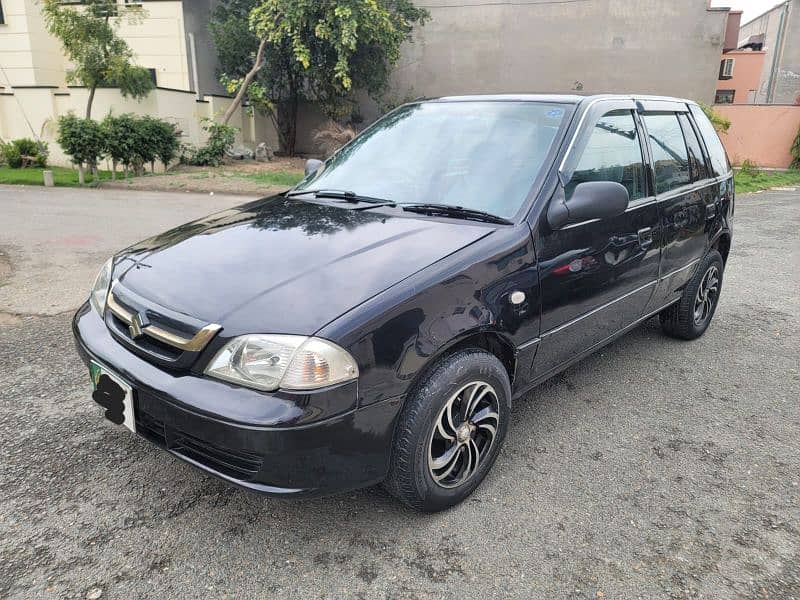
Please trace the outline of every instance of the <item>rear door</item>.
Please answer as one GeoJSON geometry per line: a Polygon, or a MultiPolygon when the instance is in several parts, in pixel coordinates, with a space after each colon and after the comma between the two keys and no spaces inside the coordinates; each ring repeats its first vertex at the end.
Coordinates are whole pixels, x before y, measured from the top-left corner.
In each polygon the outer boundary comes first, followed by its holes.
{"type": "Polygon", "coordinates": [[[541,347],[534,364],[535,376],[543,376],[596,345],[638,319],[643,313],[657,282],[659,259],[659,216],[656,202],[648,187],[647,164],[641,142],[642,132],[637,123],[634,101],[604,100],[592,105],[582,117],[582,123],[561,166],[564,196],[568,200],[578,183],[589,181],[612,181],[620,183],[628,190],[630,201],[627,211],[619,216],[569,224],[557,229],[551,228],[546,218],[540,220],[535,236],[535,245],[540,269],[541,307],[541,347]]]}
{"type": "Polygon", "coordinates": [[[653,167],[655,191],[661,213],[662,253],[658,286],[647,310],[656,310],[676,297],[694,273],[694,268],[706,251],[708,237],[706,231],[708,212],[714,208],[713,180],[709,176],[709,172],[699,141],[688,118],[686,105],[675,103],[649,103],[641,117],[646,132],[653,167]],[[668,107],[678,110],[662,110],[668,107]]]}

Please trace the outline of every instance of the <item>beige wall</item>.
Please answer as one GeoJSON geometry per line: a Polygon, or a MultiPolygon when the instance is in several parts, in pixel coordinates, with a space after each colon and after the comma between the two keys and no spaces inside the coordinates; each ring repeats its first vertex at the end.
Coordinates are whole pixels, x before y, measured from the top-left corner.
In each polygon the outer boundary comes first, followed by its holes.
{"type": "MultiPolygon", "coordinates": [[[[70,67],[69,62],[64,58],[60,43],[46,32],[37,0],[2,0],[7,25],[0,26],[0,86],[8,87],[23,86],[65,86],[65,71],[70,67]]],[[[190,62],[187,52],[182,1],[178,0],[165,0],[156,2],[145,2],[142,17],[132,20],[124,17],[120,19],[119,34],[129,44],[135,55],[135,62],[141,66],[156,69],[158,86],[190,91],[190,62]]]]}
{"type": "Polygon", "coordinates": [[[395,96],[434,96],[467,93],[504,92],[561,92],[579,89],[584,93],[607,92],[629,92],[671,95],[709,102],[713,101],[727,18],[727,10],[708,10],[706,0],[591,0],[564,2],[487,2],[483,0],[417,0],[416,5],[429,9],[432,19],[423,27],[414,30],[415,41],[405,46],[402,60],[393,76],[395,96]]]}
{"type": "Polygon", "coordinates": [[[800,106],[774,105],[727,105],[714,105],[714,110],[731,120],[731,126],[727,133],[720,136],[731,160],[735,164],[740,164],[745,160],[750,160],[763,167],[787,168],[791,163],[792,159],[790,151],[791,146],[800,126],[800,106]]]}
{"type": "MultiPolygon", "coordinates": [[[[55,141],[57,117],[73,111],[77,114],[83,114],[88,92],[85,88],[71,88],[66,92],[45,88],[16,89],[11,93],[0,94],[0,137],[7,140],[23,137],[40,137],[49,144],[51,165],[67,166],[71,163],[55,141]]],[[[204,101],[197,101],[193,93],[156,89],[141,101],[122,98],[117,89],[98,89],[93,106],[93,113],[97,119],[101,119],[111,111],[115,114],[130,113],[152,115],[175,123],[182,132],[181,143],[199,145],[205,141],[206,135],[201,126],[201,119],[219,117],[230,104],[230,99],[211,96],[204,97],[204,101]]],[[[277,136],[269,119],[259,116],[251,117],[239,110],[231,120],[231,124],[238,128],[237,142],[252,148],[260,142],[266,142],[277,150],[277,136]]]]}

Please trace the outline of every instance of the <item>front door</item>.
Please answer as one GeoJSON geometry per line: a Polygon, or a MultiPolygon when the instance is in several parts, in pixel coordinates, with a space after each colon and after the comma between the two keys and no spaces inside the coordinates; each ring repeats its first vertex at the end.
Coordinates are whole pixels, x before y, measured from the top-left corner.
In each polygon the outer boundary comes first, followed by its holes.
{"type": "Polygon", "coordinates": [[[534,364],[535,377],[544,376],[605,340],[641,317],[657,283],[660,251],[659,215],[656,201],[649,190],[647,169],[641,142],[641,133],[633,101],[608,101],[588,109],[582,131],[578,131],[572,149],[565,159],[562,171],[563,193],[567,201],[577,184],[588,181],[612,181],[620,183],[628,190],[630,201],[627,211],[619,216],[570,224],[554,230],[544,218],[540,221],[535,239],[540,275],[541,299],[541,347],[534,364]]]}

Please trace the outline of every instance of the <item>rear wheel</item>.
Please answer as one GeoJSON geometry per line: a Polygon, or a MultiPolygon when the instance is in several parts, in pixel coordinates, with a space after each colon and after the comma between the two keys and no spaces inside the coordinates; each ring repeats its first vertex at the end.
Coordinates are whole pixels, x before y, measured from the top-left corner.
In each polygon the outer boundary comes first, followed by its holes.
{"type": "Polygon", "coordinates": [[[665,333],[673,337],[690,340],[700,337],[707,329],[713,317],[720,297],[724,264],[718,251],[712,249],[701,262],[699,267],[695,274],[687,284],[679,301],[660,313],[660,322],[665,333]]]}
{"type": "Polygon", "coordinates": [[[416,509],[431,512],[445,509],[462,501],[479,485],[494,463],[506,433],[510,408],[510,383],[505,369],[497,357],[482,350],[468,349],[446,357],[424,378],[407,399],[398,423],[393,446],[391,466],[384,487],[399,500],[416,509]]]}

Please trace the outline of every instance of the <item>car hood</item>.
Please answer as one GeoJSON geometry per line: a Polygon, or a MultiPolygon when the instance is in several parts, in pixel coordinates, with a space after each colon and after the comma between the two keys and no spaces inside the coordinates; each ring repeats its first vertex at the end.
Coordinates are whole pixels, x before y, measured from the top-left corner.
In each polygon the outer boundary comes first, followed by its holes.
{"type": "Polygon", "coordinates": [[[495,229],[488,224],[437,220],[406,214],[392,215],[374,210],[355,210],[330,203],[314,203],[277,196],[257,201],[186,224],[135,245],[121,255],[115,269],[116,284],[159,307],[202,321],[221,324],[227,336],[251,332],[311,334],[342,314],[421,269],[491,233],[495,229]]]}

